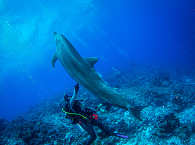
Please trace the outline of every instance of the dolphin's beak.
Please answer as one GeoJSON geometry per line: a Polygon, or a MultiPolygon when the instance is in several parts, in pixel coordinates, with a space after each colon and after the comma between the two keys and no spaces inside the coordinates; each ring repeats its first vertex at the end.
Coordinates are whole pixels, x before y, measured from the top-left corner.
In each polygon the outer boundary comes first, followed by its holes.
{"type": "Polygon", "coordinates": [[[56,36],[57,34],[57,32],[53,32],[53,35],[56,36]]]}
{"type": "Polygon", "coordinates": [[[53,32],[53,33],[55,40],[55,41],[59,40],[59,34],[57,32],[53,32]]]}

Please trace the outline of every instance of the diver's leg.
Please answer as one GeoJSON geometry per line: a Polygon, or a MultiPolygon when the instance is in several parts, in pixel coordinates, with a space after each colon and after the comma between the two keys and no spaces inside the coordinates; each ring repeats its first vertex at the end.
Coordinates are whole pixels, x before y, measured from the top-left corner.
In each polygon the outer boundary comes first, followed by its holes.
{"type": "Polygon", "coordinates": [[[116,133],[115,134],[114,130],[103,124],[102,121],[98,120],[94,120],[92,124],[98,126],[102,131],[99,135],[98,133],[99,136],[104,138],[110,136],[116,136],[122,138],[126,138],[127,140],[128,136],[122,134],[116,133]]]}
{"type": "Polygon", "coordinates": [[[104,136],[111,136],[116,135],[112,132],[114,131],[112,130],[107,126],[105,126],[102,122],[102,120],[98,120],[100,119],[96,120],[93,120],[92,124],[99,127],[104,133],[103,137],[104,136]]]}
{"type": "Polygon", "coordinates": [[[89,145],[92,144],[97,137],[94,130],[92,125],[91,124],[86,122],[83,122],[80,124],[83,129],[89,133],[90,137],[86,142],[85,145],[89,145]]]}

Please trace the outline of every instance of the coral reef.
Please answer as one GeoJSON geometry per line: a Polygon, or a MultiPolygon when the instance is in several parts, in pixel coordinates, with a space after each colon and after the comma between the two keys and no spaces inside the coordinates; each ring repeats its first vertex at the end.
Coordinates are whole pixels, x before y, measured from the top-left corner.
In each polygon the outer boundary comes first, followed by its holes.
{"type": "MultiPolygon", "coordinates": [[[[115,145],[191,145],[195,145],[195,106],[194,97],[195,88],[191,85],[186,85],[186,80],[172,78],[170,73],[161,72],[155,70],[151,71],[151,68],[147,73],[147,69],[140,70],[140,68],[136,71],[130,73],[127,71],[121,72],[115,68],[113,70],[113,75],[109,75],[106,79],[112,86],[119,88],[133,100],[138,107],[132,107],[132,113],[109,104],[91,96],[83,87],[81,89],[79,98],[83,105],[96,110],[99,116],[109,128],[126,135],[130,138],[124,139],[112,136],[106,137],[98,136],[96,140],[93,144],[115,145]]],[[[0,119],[0,144],[5,145],[69,145],[67,144],[76,145],[81,145],[88,138],[88,134],[77,125],[72,124],[69,119],[65,118],[65,114],[61,110],[63,103],[63,93],[60,97],[55,97],[51,100],[46,100],[33,108],[21,116],[9,122],[3,119],[0,119]]],[[[100,134],[101,130],[96,127],[96,133],[100,134]]],[[[193,77],[191,81],[193,82],[193,77]]]]}

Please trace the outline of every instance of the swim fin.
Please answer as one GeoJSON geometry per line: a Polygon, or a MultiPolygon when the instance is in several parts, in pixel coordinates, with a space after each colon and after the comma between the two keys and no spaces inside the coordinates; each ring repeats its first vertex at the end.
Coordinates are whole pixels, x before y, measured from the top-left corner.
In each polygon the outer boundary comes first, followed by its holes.
{"type": "Polygon", "coordinates": [[[126,139],[128,139],[128,136],[116,133],[115,135],[118,137],[126,139]]]}

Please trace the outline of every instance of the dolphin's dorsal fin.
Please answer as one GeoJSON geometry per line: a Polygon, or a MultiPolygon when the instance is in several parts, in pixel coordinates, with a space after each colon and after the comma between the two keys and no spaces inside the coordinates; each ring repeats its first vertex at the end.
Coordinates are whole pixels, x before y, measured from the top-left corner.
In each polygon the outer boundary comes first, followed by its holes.
{"type": "Polygon", "coordinates": [[[86,60],[92,67],[97,63],[98,59],[99,58],[93,57],[90,57],[86,58],[86,60]]]}
{"type": "Polygon", "coordinates": [[[53,56],[52,61],[52,66],[55,67],[55,64],[58,58],[57,59],[57,55],[56,52],[53,56]]]}

